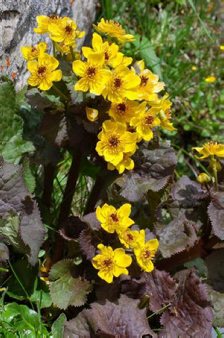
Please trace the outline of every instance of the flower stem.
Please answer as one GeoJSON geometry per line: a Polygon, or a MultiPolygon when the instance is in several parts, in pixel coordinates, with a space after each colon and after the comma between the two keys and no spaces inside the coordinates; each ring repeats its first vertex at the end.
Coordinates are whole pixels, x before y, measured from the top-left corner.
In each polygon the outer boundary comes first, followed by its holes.
{"type": "MultiPolygon", "coordinates": [[[[79,175],[82,154],[79,148],[78,147],[75,149],[73,149],[72,154],[72,161],[71,166],[69,170],[68,177],[61,204],[57,224],[58,228],[62,227],[63,223],[68,217],[70,213],[71,209],[72,202],[75,191],[76,186],[79,175]]],[[[54,263],[58,261],[62,258],[63,254],[64,246],[65,242],[63,238],[61,237],[60,233],[57,233],[56,237],[54,254],[53,255],[52,259],[52,263],[54,263]]]]}
{"type": "Polygon", "coordinates": [[[153,313],[149,316],[146,318],[148,319],[158,314],[159,314],[172,305],[170,304],[172,303],[169,303],[165,305],[157,311],[153,313]]]}
{"type": "Polygon", "coordinates": [[[218,191],[218,183],[217,168],[217,164],[215,163],[217,163],[215,158],[214,157],[213,155],[211,161],[211,162],[213,174],[214,177],[215,191],[218,191]]]}
{"type": "Polygon", "coordinates": [[[74,61],[75,60],[75,56],[74,51],[71,45],[70,47],[70,52],[72,56],[72,60],[74,61]]]}
{"type": "Polygon", "coordinates": [[[218,181],[217,170],[214,166],[213,170],[215,182],[215,190],[218,191],[218,181]]]}
{"type": "Polygon", "coordinates": [[[56,57],[56,46],[54,41],[52,41],[53,43],[53,56],[56,57]]]}
{"type": "Polygon", "coordinates": [[[68,100],[68,99],[64,93],[62,92],[61,91],[54,83],[52,87],[55,92],[63,101],[67,102],[68,100]]]}

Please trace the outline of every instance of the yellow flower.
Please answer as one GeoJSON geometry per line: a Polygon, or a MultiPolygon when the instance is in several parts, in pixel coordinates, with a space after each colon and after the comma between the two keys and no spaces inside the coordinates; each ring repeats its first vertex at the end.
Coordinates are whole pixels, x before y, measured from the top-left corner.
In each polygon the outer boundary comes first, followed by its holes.
{"type": "Polygon", "coordinates": [[[152,106],[151,111],[155,113],[157,112],[160,120],[160,126],[164,129],[171,131],[177,130],[174,128],[172,122],[170,121],[171,119],[171,113],[170,109],[172,104],[170,100],[168,98],[168,94],[165,94],[162,98],[152,103],[151,102],[152,106]]]}
{"type": "Polygon", "coordinates": [[[102,243],[97,246],[100,251],[100,254],[97,254],[92,260],[93,267],[99,270],[98,275],[101,279],[105,280],[108,284],[113,282],[113,276],[118,277],[122,274],[128,275],[128,271],[126,268],[131,265],[132,261],[132,259],[129,255],[125,254],[125,252],[123,248],[118,248],[114,250],[109,246],[105,246],[102,243]]]}
{"type": "Polygon", "coordinates": [[[160,121],[158,117],[157,116],[157,112],[154,111],[153,108],[147,110],[146,105],[146,101],[145,104],[145,111],[144,111],[135,117],[131,118],[130,125],[135,128],[136,128],[136,131],[140,138],[141,140],[141,138],[145,141],[150,141],[153,137],[153,133],[152,129],[155,127],[160,125],[160,121]]]}
{"type": "MultiPolygon", "coordinates": [[[[62,54],[65,55],[63,54],[67,55],[71,53],[71,49],[69,48],[72,48],[74,52],[74,44],[72,47],[68,45],[66,45],[62,42],[63,43],[55,43],[56,50],[62,54]]],[[[72,56],[69,61],[73,60],[72,56]]]]}
{"type": "Polygon", "coordinates": [[[92,122],[96,121],[98,118],[98,113],[99,113],[97,109],[92,108],[88,107],[86,107],[86,115],[88,120],[92,122]]]}
{"type": "Polygon", "coordinates": [[[216,142],[207,142],[209,143],[205,143],[202,147],[195,147],[191,149],[198,151],[197,152],[201,155],[203,156],[197,158],[201,159],[204,159],[209,157],[210,156],[215,156],[223,158],[224,156],[224,144],[220,144],[216,142]]]}
{"type": "Polygon", "coordinates": [[[53,41],[63,43],[66,47],[66,45],[71,46],[75,44],[75,40],[78,38],[82,38],[85,34],[85,32],[82,32],[77,29],[77,26],[75,22],[71,19],[67,17],[65,17],[58,23],[50,23],[48,27],[49,36],[53,41]]]}
{"type": "Polygon", "coordinates": [[[154,265],[152,261],[159,246],[159,243],[157,239],[152,239],[146,242],[145,241],[145,232],[141,234],[141,239],[138,241],[139,245],[138,247],[134,249],[134,253],[136,257],[137,262],[142,269],[147,272],[151,272],[154,268],[154,265]]]}
{"type": "Polygon", "coordinates": [[[113,170],[117,169],[120,175],[121,174],[125,171],[125,169],[129,170],[133,170],[134,166],[134,161],[133,161],[130,156],[134,153],[125,153],[124,152],[122,161],[120,162],[115,166],[113,164],[109,163],[108,162],[107,169],[109,170],[113,170]]]}
{"type": "Polygon", "coordinates": [[[112,20],[105,20],[103,17],[100,22],[99,22],[96,27],[94,24],[95,29],[100,33],[102,33],[110,37],[117,39],[119,43],[123,44],[127,42],[131,42],[134,41],[134,36],[130,34],[126,34],[126,32],[123,28],[119,23],[112,20]]]}
{"type": "Polygon", "coordinates": [[[129,123],[131,119],[132,118],[136,115],[140,113],[144,107],[140,104],[137,102],[129,100],[127,100],[127,99],[120,103],[112,103],[109,111],[108,112],[109,116],[113,118],[115,121],[123,123],[129,123]]]}
{"type": "Polygon", "coordinates": [[[34,32],[39,34],[43,34],[48,33],[48,26],[53,23],[57,24],[57,25],[61,22],[62,18],[58,16],[54,15],[50,16],[37,16],[36,18],[38,25],[38,27],[36,28],[34,28],[34,32]]]}
{"type": "Polygon", "coordinates": [[[157,93],[164,89],[164,84],[163,82],[159,82],[159,77],[151,72],[150,70],[146,69],[145,70],[145,65],[143,60],[137,62],[135,66],[139,71],[139,76],[141,81],[139,86],[138,89],[138,98],[141,100],[153,101],[157,99],[157,93]]]}
{"type": "Polygon", "coordinates": [[[208,174],[204,173],[200,173],[197,177],[197,181],[202,184],[205,183],[207,183],[211,181],[211,178],[208,174]]]}
{"type": "Polygon", "coordinates": [[[126,67],[122,65],[120,65],[113,71],[109,80],[102,94],[106,100],[106,97],[109,101],[118,103],[123,102],[124,99],[127,98],[131,100],[134,100],[138,98],[137,87],[140,83],[140,78],[132,71],[126,67]]]}
{"type": "Polygon", "coordinates": [[[208,76],[210,77],[206,77],[205,80],[206,83],[212,83],[216,82],[216,77],[214,76],[208,76]]]}
{"type": "Polygon", "coordinates": [[[103,123],[103,130],[99,133],[98,138],[100,141],[97,142],[96,149],[97,153],[101,156],[103,156],[106,161],[116,166],[122,161],[124,157],[124,153],[133,153],[136,151],[136,147],[137,135],[134,133],[128,132],[125,125],[120,123],[108,120],[103,123]]]}
{"type": "Polygon", "coordinates": [[[86,62],[79,60],[74,61],[72,66],[73,68],[73,72],[81,78],[75,85],[74,89],[78,91],[89,92],[96,95],[101,95],[110,76],[110,70],[106,69],[103,69],[104,57],[103,53],[96,53],[89,55],[88,61],[86,62]]]}
{"type": "Polygon", "coordinates": [[[34,46],[25,46],[21,47],[21,52],[25,60],[29,60],[28,61],[36,59],[45,53],[45,52],[47,48],[47,44],[44,42],[40,42],[40,43],[34,46]]]}
{"type": "Polygon", "coordinates": [[[224,51],[224,45],[220,45],[219,47],[221,51],[224,51]]]}
{"type": "Polygon", "coordinates": [[[96,218],[100,221],[101,225],[102,228],[106,231],[110,233],[118,232],[119,231],[123,231],[132,225],[135,222],[130,218],[129,218],[131,211],[131,205],[127,203],[125,203],[118,209],[110,205],[106,204],[105,204],[101,207],[98,206],[96,210],[96,218]]]}
{"type": "Polygon", "coordinates": [[[133,249],[138,248],[139,244],[139,240],[140,241],[142,236],[145,236],[142,234],[146,231],[142,230],[138,231],[139,230],[132,230],[128,229],[126,230],[118,233],[118,234],[120,242],[127,248],[131,248],[133,249]]]}
{"type": "MultiPolygon", "coordinates": [[[[103,53],[104,55],[104,59],[105,65],[108,65],[114,68],[118,66],[118,65],[122,63],[124,56],[120,51],[119,53],[119,47],[114,43],[110,44],[106,41],[107,42],[103,42],[102,37],[96,33],[94,33],[93,36],[92,41],[92,45],[93,49],[89,47],[83,47],[82,50],[84,56],[88,59],[89,55],[93,53],[103,53]]],[[[131,58],[130,63],[133,62],[131,58]]]]}
{"type": "Polygon", "coordinates": [[[54,57],[47,54],[43,54],[43,56],[39,57],[38,60],[28,61],[27,66],[28,70],[30,71],[31,75],[28,79],[28,84],[32,86],[35,86],[42,90],[49,90],[52,86],[54,81],[60,81],[62,77],[62,73],[61,70],[56,70],[56,69],[59,65],[59,64],[58,60],[54,58],[54,57]]]}
{"type": "Polygon", "coordinates": [[[196,72],[197,68],[196,66],[192,66],[191,68],[194,72],[195,70],[196,72]]]}

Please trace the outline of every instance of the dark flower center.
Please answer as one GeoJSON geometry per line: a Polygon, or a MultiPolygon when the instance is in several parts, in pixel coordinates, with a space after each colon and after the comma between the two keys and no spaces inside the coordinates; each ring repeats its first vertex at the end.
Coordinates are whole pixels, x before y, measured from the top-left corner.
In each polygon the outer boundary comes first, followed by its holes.
{"type": "Polygon", "coordinates": [[[151,257],[151,252],[149,250],[145,250],[143,254],[143,256],[146,260],[147,259],[151,257]]]}
{"type": "Polygon", "coordinates": [[[115,88],[120,88],[122,83],[121,79],[117,78],[114,79],[114,84],[115,88]]]}
{"type": "Polygon", "coordinates": [[[119,220],[116,214],[111,214],[111,216],[110,216],[114,222],[118,222],[119,220]]]}
{"type": "Polygon", "coordinates": [[[110,146],[113,147],[117,147],[119,143],[119,139],[115,136],[111,136],[113,137],[110,137],[109,142],[110,146]]]}
{"type": "Polygon", "coordinates": [[[130,234],[127,234],[127,237],[129,241],[133,241],[134,238],[132,234],[128,233],[130,234]]]}
{"type": "Polygon", "coordinates": [[[123,115],[125,113],[126,109],[126,105],[123,103],[121,103],[117,105],[117,109],[118,113],[122,114],[123,115]]]}
{"type": "Polygon", "coordinates": [[[103,265],[106,267],[110,267],[112,264],[113,263],[111,259],[106,259],[103,261],[103,265]]]}
{"type": "Polygon", "coordinates": [[[149,115],[150,116],[145,117],[145,124],[147,125],[151,125],[153,123],[154,119],[154,117],[149,115]]]}
{"type": "Polygon", "coordinates": [[[141,81],[140,85],[145,86],[146,86],[147,82],[148,82],[148,78],[144,76],[141,76],[141,81]]]}
{"type": "Polygon", "coordinates": [[[108,52],[106,52],[104,53],[105,57],[105,60],[109,61],[107,60],[109,60],[109,56],[108,52]]]}
{"type": "Polygon", "coordinates": [[[88,77],[92,78],[92,76],[93,78],[96,73],[96,69],[94,67],[90,67],[87,69],[87,73],[88,77]]]}
{"type": "Polygon", "coordinates": [[[42,66],[38,68],[38,73],[39,75],[43,75],[45,73],[46,69],[46,67],[44,66],[42,66]]]}
{"type": "Polygon", "coordinates": [[[72,27],[69,25],[68,24],[65,28],[65,30],[67,34],[71,34],[72,32],[72,27]]]}

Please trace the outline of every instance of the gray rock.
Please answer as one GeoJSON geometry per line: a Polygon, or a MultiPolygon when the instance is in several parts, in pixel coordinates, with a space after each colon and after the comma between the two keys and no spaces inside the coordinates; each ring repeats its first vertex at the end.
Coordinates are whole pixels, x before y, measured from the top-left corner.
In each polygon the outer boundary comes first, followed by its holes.
{"type": "MultiPolygon", "coordinates": [[[[35,44],[42,40],[43,41],[49,42],[46,35],[40,35],[33,32],[33,28],[36,27],[36,15],[49,15],[53,13],[62,16],[68,16],[73,18],[77,23],[78,27],[88,33],[95,17],[96,7],[97,0],[0,0],[0,65],[4,67],[4,73],[10,75],[16,72],[16,82],[17,88],[23,87],[26,83],[28,77],[28,73],[26,69],[26,63],[23,59],[20,50],[21,46],[35,44]],[[10,59],[10,66],[6,67],[6,62],[8,56],[10,59]]],[[[84,42],[81,40],[80,44],[84,42]]]]}

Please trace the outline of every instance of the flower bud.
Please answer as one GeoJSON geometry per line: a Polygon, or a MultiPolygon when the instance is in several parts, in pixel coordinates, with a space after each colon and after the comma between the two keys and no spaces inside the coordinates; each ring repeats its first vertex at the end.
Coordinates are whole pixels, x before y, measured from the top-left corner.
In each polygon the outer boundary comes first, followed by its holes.
{"type": "Polygon", "coordinates": [[[207,183],[211,181],[211,178],[208,174],[204,173],[200,173],[197,177],[197,181],[202,184],[203,184],[207,183]]]}
{"type": "Polygon", "coordinates": [[[86,108],[86,115],[88,120],[92,122],[95,122],[98,118],[98,110],[96,109],[91,108],[87,107],[86,108]]]}

